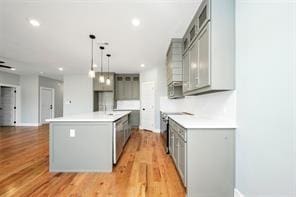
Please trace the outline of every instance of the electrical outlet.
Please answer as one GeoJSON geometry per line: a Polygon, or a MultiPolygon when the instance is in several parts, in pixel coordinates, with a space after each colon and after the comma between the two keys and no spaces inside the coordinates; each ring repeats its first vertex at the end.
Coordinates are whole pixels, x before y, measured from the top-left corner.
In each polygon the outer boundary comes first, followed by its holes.
{"type": "Polygon", "coordinates": [[[70,129],[70,137],[75,137],[76,135],[75,129],[70,129]]]}

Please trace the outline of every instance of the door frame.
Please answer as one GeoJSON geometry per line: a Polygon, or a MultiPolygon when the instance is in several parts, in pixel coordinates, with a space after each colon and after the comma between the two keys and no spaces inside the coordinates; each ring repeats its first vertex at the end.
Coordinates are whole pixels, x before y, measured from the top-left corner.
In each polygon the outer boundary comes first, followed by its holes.
{"type": "Polygon", "coordinates": [[[156,107],[155,103],[156,104],[155,100],[156,102],[155,95],[156,94],[155,87],[155,82],[153,81],[143,81],[145,82],[141,82],[140,85],[140,129],[144,129],[142,123],[143,114],[142,107],[142,90],[144,90],[142,86],[144,85],[142,84],[153,84],[154,88],[154,100],[153,98],[154,103],[154,117],[152,119],[154,127],[155,128],[151,128],[154,130],[152,130],[153,132],[156,131],[156,118],[155,120],[156,114],[156,107]]]}
{"type": "Polygon", "coordinates": [[[16,89],[16,93],[15,104],[16,108],[14,114],[15,112],[15,122],[16,120],[15,126],[17,126],[21,125],[21,89],[20,85],[8,84],[0,83],[0,87],[2,86],[14,88],[16,89]]]}
{"type": "Polygon", "coordinates": [[[39,92],[39,122],[42,126],[42,124],[46,124],[47,123],[43,123],[41,119],[42,109],[42,90],[50,90],[52,94],[52,105],[51,118],[54,118],[55,110],[55,89],[53,88],[44,87],[40,87],[39,92]]]}

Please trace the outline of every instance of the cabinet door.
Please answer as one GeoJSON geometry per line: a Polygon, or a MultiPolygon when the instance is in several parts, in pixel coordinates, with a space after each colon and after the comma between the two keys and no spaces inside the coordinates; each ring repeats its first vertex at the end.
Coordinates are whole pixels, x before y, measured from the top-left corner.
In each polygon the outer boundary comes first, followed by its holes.
{"type": "Polygon", "coordinates": [[[172,127],[172,125],[169,125],[169,151],[172,157],[173,157],[174,153],[174,135],[172,127]]]}
{"type": "Polygon", "coordinates": [[[132,111],[130,115],[130,125],[133,127],[137,127],[135,128],[139,127],[140,117],[140,112],[137,110],[133,111],[132,111]]]}
{"type": "Polygon", "coordinates": [[[125,121],[124,124],[123,128],[124,126],[124,145],[126,143],[129,136],[128,123],[128,121],[125,121]]]}
{"type": "Polygon", "coordinates": [[[172,69],[171,64],[172,62],[171,57],[172,53],[171,55],[171,49],[172,51],[171,47],[170,47],[167,53],[166,61],[167,71],[167,84],[170,84],[172,81],[172,69]]]}
{"type": "Polygon", "coordinates": [[[211,85],[210,84],[210,62],[209,57],[210,59],[209,44],[209,25],[207,25],[200,35],[198,39],[198,52],[199,56],[198,61],[198,82],[195,86],[199,88],[203,87],[211,85]]]}
{"type": "Polygon", "coordinates": [[[123,79],[124,80],[122,76],[116,76],[116,100],[123,100],[124,94],[124,83],[123,79]]]}
{"type": "Polygon", "coordinates": [[[125,83],[124,99],[128,100],[132,99],[132,77],[130,76],[125,76],[124,84],[125,83]]]}
{"type": "Polygon", "coordinates": [[[189,51],[188,51],[184,54],[183,59],[183,92],[185,92],[189,90],[189,51]]]}
{"type": "Polygon", "coordinates": [[[173,158],[175,162],[175,165],[178,166],[178,156],[179,152],[178,154],[179,150],[178,152],[179,146],[179,137],[177,133],[175,133],[175,130],[173,136],[174,134],[174,151],[173,158]]]}
{"type": "Polygon", "coordinates": [[[133,77],[132,78],[132,99],[138,100],[139,98],[139,90],[140,92],[139,87],[139,76],[135,76],[133,77]]]}
{"type": "Polygon", "coordinates": [[[195,40],[191,47],[189,51],[189,90],[194,90],[196,87],[197,82],[198,84],[198,44],[197,40],[195,40]]]}
{"type": "Polygon", "coordinates": [[[179,139],[178,160],[178,169],[183,182],[186,187],[186,144],[184,140],[180,139],[179,139]]]}

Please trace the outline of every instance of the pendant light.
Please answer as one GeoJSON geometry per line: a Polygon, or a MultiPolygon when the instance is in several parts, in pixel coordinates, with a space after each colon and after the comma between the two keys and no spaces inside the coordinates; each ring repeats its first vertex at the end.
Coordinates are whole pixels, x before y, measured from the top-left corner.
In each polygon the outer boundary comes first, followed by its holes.
{"type": "Polygon", "coordinates": [[[89,35],[89,36],[91,40],[91,58],[92,56],[91,61],[91,67],[89,73],[89,77],[91,78],[95,78],[95,73],[94,68],[93,64],[94,66],[93,58],[94,60],[93,47],[93,42],[96,37],[94,36],[96,35],[92,35],[93,34],[89,35]]]}
{"type": "Polygon", "coordinates": [[[110,85],[111,83],[111,81],[109,77],[109,72],[110,74],[109,70],[110,64],[110,60],[111,54],[107,54],[106,56],[108,57],[108,70],[106,82],[106,85],[110,85]]]}
{"type": "Polygon", "coordinates": [[[102,46],[100,46],[101,52],[101,70],[99,78],[99,82],[102,83],[106,82],[105,81],[105,78],[103,74],[103,53],[104,47],[102,46]]]}

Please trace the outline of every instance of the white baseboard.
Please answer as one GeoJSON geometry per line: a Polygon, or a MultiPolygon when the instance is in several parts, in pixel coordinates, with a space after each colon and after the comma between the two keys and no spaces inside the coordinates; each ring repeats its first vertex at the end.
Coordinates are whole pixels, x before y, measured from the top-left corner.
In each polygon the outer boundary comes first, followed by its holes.
{"type": "Polygon", "coordinates": [[[245,197],[239,190],[235,188],[234,191],[234,197],[245,197]]]}
{"type": "MultiPolygon", "coordinates": [[[[152,132],[156,133],[160,133],[160,129],[153,129],[152,132]]],[[[139,129],[143,129],[143,128],[140,124],[139,129]]]]}
{"type": "Polygon", "coordinates": [[[39,123],[17,123],[16,126],[30,126],[34,127],[41,126],[41,124],[39,123]]]}

